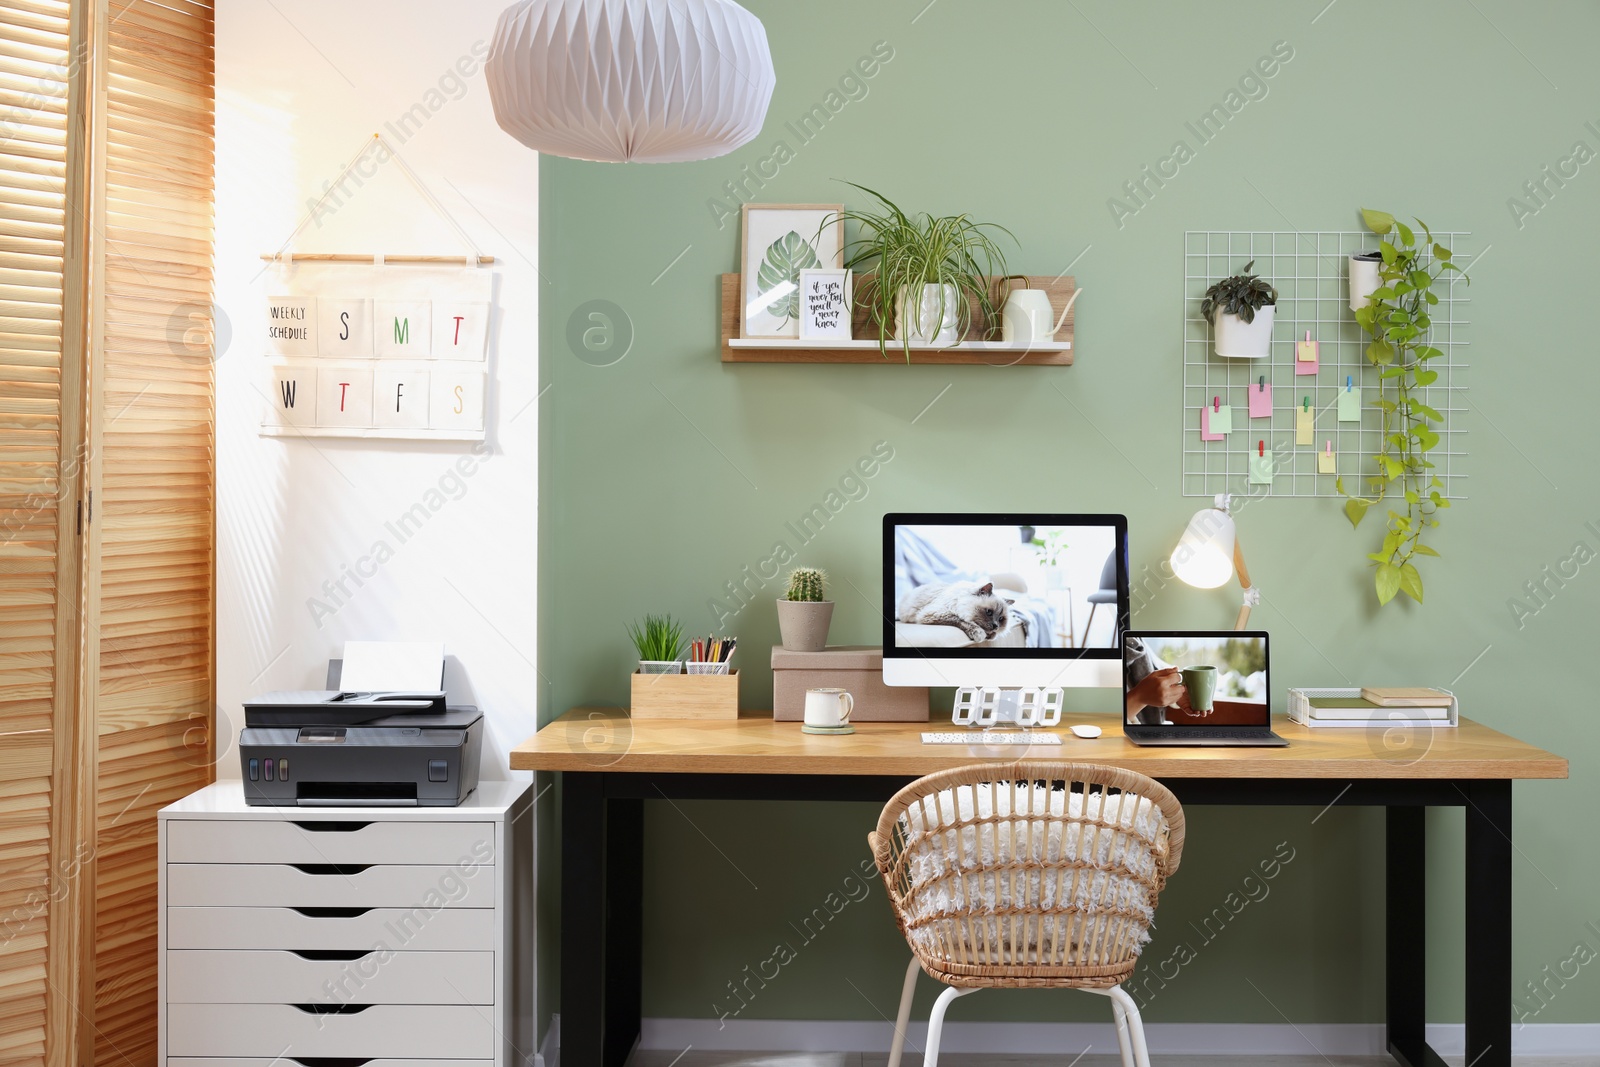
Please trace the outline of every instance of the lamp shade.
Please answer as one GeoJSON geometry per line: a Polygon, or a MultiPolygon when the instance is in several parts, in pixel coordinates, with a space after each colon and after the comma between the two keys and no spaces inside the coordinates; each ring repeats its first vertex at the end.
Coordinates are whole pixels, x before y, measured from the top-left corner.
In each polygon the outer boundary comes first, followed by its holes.
{"type": "Polygon", "coordinates": [[[605,162],[666,162],[705,159],[726,154],[753,139],[761,129],[776,80],[765,31],[759,19],[731,0],[521,0],[501,13],[484,71],[497,124],[523,144],[542,153],[605,162]]]}
{"type": "Polygon", "coordinates": [[[1191,586],[1204,589],[1217,588],[1229,580],[1233,573],[1233,561],[1236,531],[1234,520],[1227,512],[1218,508],[1206,508],[1196,513],[1189,522],[1170,558],[1170,565],[1178,578],[1191,586]]]}

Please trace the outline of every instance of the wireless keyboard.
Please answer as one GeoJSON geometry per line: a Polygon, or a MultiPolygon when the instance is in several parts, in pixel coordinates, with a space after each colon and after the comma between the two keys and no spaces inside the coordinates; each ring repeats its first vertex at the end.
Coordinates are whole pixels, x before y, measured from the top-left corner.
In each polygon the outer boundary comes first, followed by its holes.
{"type": "Polygon", "coordinates": [[[1061,737],[1055,734],[1026,731],[986,731],[941,731],[923,732],[921,736],[923,744],[996,745],[1061,745],[1061,737]]]}

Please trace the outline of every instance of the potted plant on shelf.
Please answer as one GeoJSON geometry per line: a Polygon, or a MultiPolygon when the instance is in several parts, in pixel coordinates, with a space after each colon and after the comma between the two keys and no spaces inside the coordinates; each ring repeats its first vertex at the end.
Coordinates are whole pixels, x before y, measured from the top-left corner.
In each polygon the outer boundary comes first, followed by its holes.
{"type": "Polygon", "coordinates": [[[1372,495],[1365,497],[1346,491],[1341,478],[1335,484],[1348,497],[1343,512],[1357,528],[1370,507],[1383,501],[1394,491],[1402,497],[1388,508],[1388,525],[1380,549],[1367,557],[1376,566],[1375,589],[1381,606],[1402,592],[1419,603],[1423,601],[1423,583],[1414,561],[1418,556],[1439,556],[1437,551],[1422,541],[1425,534],[1440,525],[1438,513],[1451,505],[1427,455],[1440,443],[1444,414],[1423,401],[1423,391],[1440,377],[1427,364],[1445,353],[1427,342],[1432,322],[1429,310],[1440,302],[1433,285],[1448,272],[1457,272],[1471,284],[1466,272],[1452,261],[1452,252],[1434,239],[1427,225],[1416,219],[1423,238],[1388,213],[1362,209],[1363,221],[1374,233],[1387,238],[1379,247],[1378,286],[1369,293],[1366,304],[1354,312],[1357,322],[1372,338],[1365,352],[1370,363],[1380,368],[1377,407],[1383,416],[1379,450],[1373,458],[1378,473],[1366,477],[1372,495]]]}
{"type": "Polygon", "coordinates": [[[681,674],[684,633],[682,626],[668,614],[660,616],[647,614],[641,622],[629,625],[628,632],[638,654],[640,674],[681,674]]]}
{"type": "Polygon", "coordinates": [[[1275,287],[1252,273],[1253,259],[1239,273],[1215,283],[1207,289],[1201,304],[1201,314],[1214,326],[1216,355],[1227,358],[1262,358],[1268,356],[1277,297],[1275,287]]]}
{"type": "Polygon", "coordinates": [[[789,577],[789,586],[786,597],[776,600],[782,647],[787,651],[818,652],[825,650],[834,603],[824,599],[826,576],[822,570],[801,567],[792,571],[789,577]]]}
{"type": "Polygon", "coordinates": [[[952,347],[967,337],[973,326],[973,303],[990,334],[997,334],[1000,326],[999,306],[1004,302],[1007,269],[1003,252],[992,233],[1015,237],[999,224],[975,222],[966,214],[936,218],[926,213],[909,215],[878,192],[853,183],[846,183],[873,196],[883,209],[847,209],[838,216],[859,226],[858,237],[847,245],[846,266],[857,273],[856,301],[867,306],[870,320],[877,330],[881,353],[887,358],[890,335],[900,345],[909,364],[912,346],[952,347]],[[990,275],[1002,278],[999,298],[991,289],[990,275]]]}

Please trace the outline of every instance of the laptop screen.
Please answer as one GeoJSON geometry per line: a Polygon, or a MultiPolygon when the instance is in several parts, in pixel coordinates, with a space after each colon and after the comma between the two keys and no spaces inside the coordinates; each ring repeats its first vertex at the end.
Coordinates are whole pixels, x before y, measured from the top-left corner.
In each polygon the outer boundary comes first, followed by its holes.
{"type": "Polygon", "coordinates": [[[1196,726],[1268,726],[1270,722],[1268,637],[1265,631],[1127,631],[1122,642],[1125,725],[1173,727],[1196,726]]]}

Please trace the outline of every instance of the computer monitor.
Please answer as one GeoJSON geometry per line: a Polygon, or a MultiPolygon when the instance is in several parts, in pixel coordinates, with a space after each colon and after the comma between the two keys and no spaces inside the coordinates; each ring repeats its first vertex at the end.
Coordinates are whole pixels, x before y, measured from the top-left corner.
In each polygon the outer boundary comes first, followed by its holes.
{"type": "Polygon", "coordinates": [[[1121,634],[1128,628],[1130,609],[1126,517],[1116,514],[950,514],[892,513],[883,518],[883,673],[888,685],[1011,688],[1117,687],[1121,683],[1121,634]]]}

